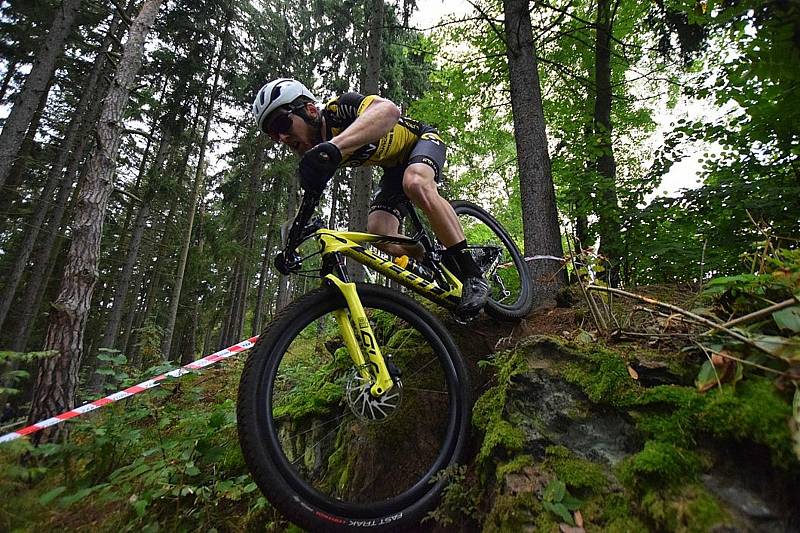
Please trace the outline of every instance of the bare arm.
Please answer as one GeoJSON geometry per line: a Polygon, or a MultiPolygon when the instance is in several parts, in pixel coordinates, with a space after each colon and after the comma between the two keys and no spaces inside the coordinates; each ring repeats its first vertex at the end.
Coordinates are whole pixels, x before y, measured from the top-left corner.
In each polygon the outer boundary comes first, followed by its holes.
{"type": "Polygon", "coordinates": [[[398,121],[401,114],[399,108],[389,100],[376,97],[356,120],[337,136],[329,140],[339,148],[343,156],[347,156],[361,146],[377,141],[392,129],[398,121]]]}

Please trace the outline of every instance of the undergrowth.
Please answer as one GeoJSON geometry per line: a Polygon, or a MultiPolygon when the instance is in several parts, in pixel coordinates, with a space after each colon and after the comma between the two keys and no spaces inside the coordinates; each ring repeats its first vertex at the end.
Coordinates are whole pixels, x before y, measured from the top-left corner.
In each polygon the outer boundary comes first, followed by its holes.
{"type": "Polygon", "coordinates": [[[64,443],[34,447],[22,439],[0,449],[0,467],[5,473],[0,479],[0,531],[52,530],[58,527],[77,530],[128,531],[194,531],[198,530],[239,531],[256,525],[284,522],[270,507],[247,472],[237,441],[234,406],[239,365],[234,364],[225,369],[206,372],[199,376],[186,376],[181,383],[168,383],[140,397],[107,407],[105,412],[71,424],[69,439],[64,443]]]}

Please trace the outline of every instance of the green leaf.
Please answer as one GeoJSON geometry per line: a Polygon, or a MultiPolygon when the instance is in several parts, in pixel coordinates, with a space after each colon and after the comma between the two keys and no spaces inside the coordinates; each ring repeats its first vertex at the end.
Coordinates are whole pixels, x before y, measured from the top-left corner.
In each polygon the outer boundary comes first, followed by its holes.
{"type": "Polygon", "coordinates": [[[39,502],[43,505],[47,505],[67,489],[63,485],[51,490],[44,494],[39,497],[39,502]]]}
{"type": "Polygon", "coordinates": [[[28,371],[21,369],[16,370],[11,370],[6,372],[2,374],[3,379],[16,381],[16,380],[28,378],[30,375],[28,371]]]}
{"type": "Polygon", "coordinates": [[[774,312],[772,316],[779,328],[791,331],[795,333],[800,333],[800,306],[795,306],[774,312]]]}
{"type": "Polygon", "coordinates": [[[561,502],[568,510],[573,511],[579,509],[583,502],[568,493],[567,492],[561,502]]]}
{"type": "Polygon", "coordinates": [[[545,489],[543,496],[543,500],[547,502],[560,502],[563,498],[566,492],[566,486],[564,482],[557,479],[551,481],[545,489]]]}
{"type": "Polygon", "coordinates": [[[196,467],[193,463],[190,463],[186,466],[185,473],[190,476],[194,476],[200,474],[200,469],[196,467]]]}
{"type": "Polygon", "coordinates": [[[704,391],[707,390],[717,383],[718,378],[716,370],[710,360],[706,360],[703,364],[697,377],[695,380],[695,384],[698,390],[704,391]]]}
{"type": "Polygon", "coordinates": [[[570,525],[575,525],[573,517],[569,510],[561,503],[552,503],[544,500],[543,504],[544,508],[557,516],[570,525]]]}
{"type": "Polygon", "coordinates": [[[131,502],[131,503],[138,517],[140,518],[144,516],[146,512],[146,509],[149,503],[147,500],[141,499],[137,499],[131,502]]]}
{"type": "Polygon", "coordinates": [[[87,497],[93,492],[96,487],[90,487],[82,489],[77,492],[67,496],[62,497],[59,501],[59,505],[68,506],[87,497]]]}
{"type": "Polygon", "coordinates": [[[778,336],[761,335],[753,337],[753,340],[756,345],[772,355],[785,360],[800,360],[800,338],[796,337],[789,338],[778,336]]]}

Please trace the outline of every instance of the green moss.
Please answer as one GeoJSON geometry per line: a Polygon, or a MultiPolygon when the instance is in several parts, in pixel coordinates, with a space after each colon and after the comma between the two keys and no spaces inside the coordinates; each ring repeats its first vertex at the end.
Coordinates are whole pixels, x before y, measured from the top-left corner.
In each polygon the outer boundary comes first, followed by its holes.
{"type": "Polygon", "coordinates": [[[698,416],[706,402],[706,397],[700,394],[696,390],[684,387],[665,385],[652,388],[645,391],[640,399],[639,407],[634,413],[638,428],[644,433],[647,438],[667,442],[679,447],[687,447],[693,445],[698,428],[698,416]]]}
{"type": "Polygon", "coordinates": [[[481,498],[481,493],[473,477],[467,477],[467,467],[463,465],[451,465],[434,477],[435,482],[442,479],[447,480],[440,502],[436,509],[428,514],[425,520],[434,519],[439,525],[447,527],[458,523],[462,528],[467,524],[475,525],[482,514],[479,509],[481,498]]]}
{"type": "Polygon", "coordinates": [[[329,455],[328,460],[326,479],[324,491],[335,493],[338,489],[348,486],[351,474],[351,458],[348,452],[352,448],[345,443],[346,435],[346,431],[339,431],[334,445],[334,451],[329,455]]]}
{"type": "Polygon", "coordinates": [[[524,444],[525,436],[521,429],[503,418],[507,397],[507,392],[513,376],[522,372],[526,369],[523,357],[516,350],[496,355],[493,359],[482,363],[493,366],[497,369],[497,380],[498,384],[488,390],[477,400],[473,409],[473,424],[485,433],[477,461],[480,465],[490,459],[497,448],[502,448],[507,451],[513,451],[520,450],[524,444]]]}
{"type": "Polygon", "coordinates": [[[608,486],[608,478],[602,466],[580,458],[563,446],[551,446],[546,449],[545,467],[550,470],[571,489],[575,489],[585,492],[600,492],[608,486]]]}
{"type": "Polygon", "coordinates": [[[526,467],[532,466],[536,463],[532,456],[523,454],[515,457],[513,459],[498,466],[496,473],[496,479],[499,481],[505,478],[507,475],[522,471],[526,467]]]}
{"type": "Polygon", "coordinates": [[[679,532],[704,532],[716,530],[723,526],[733,526],[733,519],[702,486],[691,484],[676,488],[661,490],[648,490],[641,499],[640,509],[647,519],[659,530],[679,532]]]}
{"type": "Polygon", "coordinates": [[[699,457],[694,453],[665,442],[652,440],[646,442],[642,451],[625,459],[618,468],[618,474],[620,479],[628,488],[637,489],[648,486],[673,485],[695,478],[701,463],[699,457]]]}
{"type": "Polygon", "coordinates": [[[636,517],[626,496],[620,492],[605,493],[588,500],[581,510],[585,523],[593,525],[604,532],[619,533],[637,531],[648,531],[647,527],[636,517]]]}
{"type": "Polygon", "coordinates": [[[641,393],[641,388],[638,383],[630,377],[625,360],[619,354],[601,349],[595,348],[592,352],[584,354],[579,353],[580,361],[566,364],[561,372],[562,376],[569,382],[579,386],[587,395],[592,402],[596,404],[610,405],[616,407],[628,407],[636,403],[641,393]]]}
{"type": "Polygon", "coordinates": [[[650,439],[667,442],[679,447],[688,447],[694,445],[698,434],[706,434],[722,440],[730,439],[755,442],[769,448],[773,464],[785,468],[798,465],[791,449],[791,434],[786,422],[791,416],[791,408],[788,402],[782,398],[771,381],[755,376],[749,376],[734,388],[729,386],[702,394],[691,388],[675,386],[660,386],[646,390],[641,397],[635,413],[638,428],[650,439]]]}
{"type": "Polygon", "coordinates": [[[537,531],[550,531],[558,529],[558,524],[547,513],[543,512],[541,504],[533,493],[526,492],[515,495],[507,494],[498,495],[494,500],[491,511],[484,521],[482,531],[485,533],[506,532],[510,533],[533,529],[537,531]]]}
{"type": "Polygon", "coordinates": [[[703,428],[716,437],[725,439],[750,440],[768,447],[771,451],[773,465],[784,468],[799,465],[791,447],[791,434],[787,421],[792,415],[791,407],[788,402],[780,397],[773,383],[763,378],[749,377],[745,381],[738,383],[736,389],[728,387],[711,391],[704,406],[698,417],[703,428]]]}

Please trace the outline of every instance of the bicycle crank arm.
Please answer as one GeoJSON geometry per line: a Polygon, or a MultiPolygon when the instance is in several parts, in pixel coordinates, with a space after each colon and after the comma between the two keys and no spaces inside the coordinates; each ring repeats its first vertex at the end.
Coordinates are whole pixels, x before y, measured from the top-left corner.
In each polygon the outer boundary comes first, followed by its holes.
{"type": "Polygon", "coordinates": [[[366,367],[366,361],[359,345],[363,346],[375,371],[375,376],[364,376],[374,381],[370,389],[371,394],[376,397],[383,395],[392,388],[394,384],[368,319],[362,305],[354,283],[346,283],[329,273],[325,278],[339,289],[345,299],[350,311],[351,322],[343,313],[337,313],[336,317],[342,332],[346,345],[356,367],[361,370],[366,367]],[[357,329],[353,330],[353,324],[357,329]]]}

